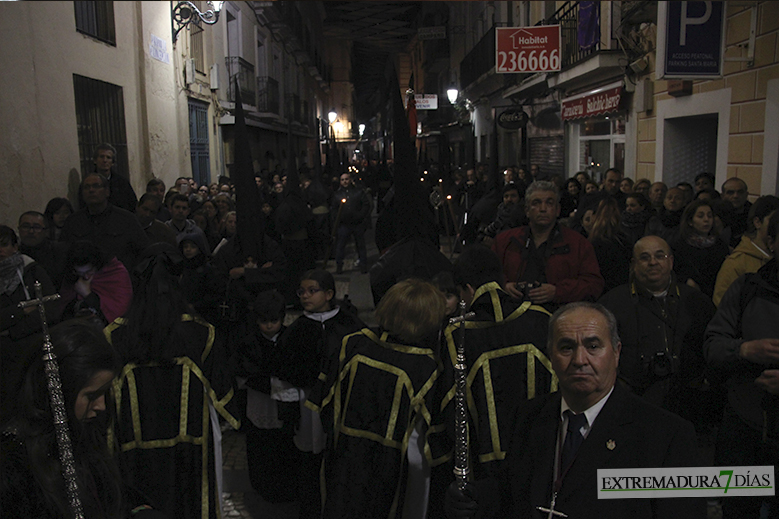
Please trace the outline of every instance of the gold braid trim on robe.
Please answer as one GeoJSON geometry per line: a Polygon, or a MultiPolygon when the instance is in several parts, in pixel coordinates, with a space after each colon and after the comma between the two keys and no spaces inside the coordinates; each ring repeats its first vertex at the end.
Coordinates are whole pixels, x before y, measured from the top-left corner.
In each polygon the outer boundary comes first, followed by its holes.
{"type": "MultiPolygon", "coordinates": [[[[537,376],[536,360],[551,376],[551,393],[557,390],[558,380],[552,369],[551,362],[539,348],[532,343],[520,343],[482,352],[478,359],[466,359],[469,368],[466,379],[466,399],[471,417],[474,423],[478,423],[479,417],[473,393],[474,381],[479,375],[483,376],[484,386],[490,433],[490,437],[487,443],[491,445],[491,450],[480,454],[478,458],[481,463],[506,459],[506,450],[502,448],[494,391],[494,383],[491,368],[491,362],[504,357],[522,354],[526,354],[527,390],[526,398],[530,400],[536,396],[537,376]]],[[[495,321],[465,321],[466,330],[488,329],[510,323],[530,311],[539,312],[549,317],[550,313],[542,307],[526,301],[521,304],[506,317],[501,306],[499,291],[504,292],[498,283],[491,282],[481,286],[474,294],[473,302],[483,296],[488,296],[495,321]]],[[[453,367],[457,361],[457,352],[455,338],[459,325],[449,325],[445,331],[446,343],[449,355],[449,361],[453,367]]],[[[441,402],[441,412],[454,400],[456,388],[453,384],[441,402]]],[[[451,452],[437,460],[437,465],[451,458],[451,452]]]]}
{"type": "MultiPolygon", "coordinates": [[[[210,428],[210,419],[209,402],[215,409],[236,431],[240,428],[240,421],[225,408],[234,396],[233,387],[220,399],[211,386],[210,382],[196,362],[188,357],[175,357],[173,362],[182,368],[179,422],[179,433],[173,438],[143,441],[138,393],[134,370],[140,368],[160,366],[156,361],[139,365],[134,363],[126,364],[119,375],[113,380],[112,387],[116,416],[120,415],[122,404],[122,391],[126,383],[130,403],[133,432],[133,440],[117,446],[123,453],[135,449],[151,449],[172,447],[181,443],[188,443],[201,446],[201,457],[202,471],[201,475],[202,519],[209,519],[209,496],[208,451],[210,428]],[[202,436],[189,434],[188,423],[190,380],[193,374],[202,384],[204,392],[202,415],[202,436]]],[[[215,337],[215,328],[209,323],[199,317],[183,313],[181,322],[193,322],[208,328],[208,337],[200,359],[201,363],[205,362],[212,350],[215,337]]],[[[104,334],[112,345],[112,333],[127,322],[124,318],[118,318],[104,329],[104,334]]],[[[114,425],[110,425],[107,438],[109,447],[112,451],[116,443],[114,425]]],[[[216,517],[221,517],[220,507],[216,506],[216,517]]]]}

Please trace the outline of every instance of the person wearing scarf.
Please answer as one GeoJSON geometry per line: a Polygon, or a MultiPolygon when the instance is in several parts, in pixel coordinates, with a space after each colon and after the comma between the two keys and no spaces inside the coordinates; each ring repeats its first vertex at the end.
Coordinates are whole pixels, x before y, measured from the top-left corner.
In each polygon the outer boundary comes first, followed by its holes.
{"type": "Polygon", "coordinates": [[[682,190],[678,188],[672,188],[667,191],[663,204],[663,208],[658,212],[658,219],[648,222],[646,229],[645,235],[655,235],[659,236],[669,243],[674,243],[679,235],[680,229],[680,222],[684,208],[684,194],[682,190]]]}
{"type": "Polygon", "coordinates": [[[712,298],[717,274],[729,252],[727,244],[722,241],[714,230],[714,216],[708,200],[695,200],[684,210],[679,227],[679,238],[673,245],[675,261],[674,268],[679,282],[699,289],[705,294],[712,298]]]}
{"type": "MultiPolygon", "coordinates": [[[[7,341],[17,341],[40,331],[41,325],[35,306],[23,310],[18,308],[19,302],[35,298],[35,292],[34,285],[37,280],[41,283],[44,296],[55,293],[54,286],[49,276],[43,268],[30,257],[19,252],[19,241],[14,230],[8,226],[0,225],[0,342],[3,346],[1,350],[5,353],[9,349],[5,347],[7,341]]],[[[45,306],[52,316],[50,303],[45,306]]]]}
{"type": "Polygon", "coordinates": [[[124,315],[131,303],[133,292],[132,285],[127,268],[114,256],[110,257],[96,245],[87,241],[79,241],[72,244],[67,256],[64,281],[60,291],[61,298],[59,302],[62,309],[62,320],[84,314],[91,313],[101,318],[107,324],[124,315]]]}
{"type": "Polygon", "coordinates": [[[621,230],[627,237],[631,246],[644,236],[649,221],[653,219],[657,220],[655,213],[651,206],[651,202],[641,193],[631,193],[626,198],[626,208],[621,217],[621,230]]]}

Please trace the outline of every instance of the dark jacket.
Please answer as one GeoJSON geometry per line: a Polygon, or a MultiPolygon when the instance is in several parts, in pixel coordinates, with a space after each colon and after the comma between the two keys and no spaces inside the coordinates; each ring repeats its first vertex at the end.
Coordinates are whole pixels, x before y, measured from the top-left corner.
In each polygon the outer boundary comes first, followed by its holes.
{"type": "Polygon", "coordinates": [[[49,276],[55,287],[59,287],[61,285],[64,275],[65,264],[69,246],[66,243],[53,241],[46,239],[37,247],[27,247],[20,243],[20,252],[30,257],[44,269],[49,276]]]}
{"type": "MultiPolygon", "coordinates": [[[[646,499],[597,499],[597,469],[646,468],[701,466],[694,429],[690,423],[679,417],[645,402],[617,385],[597,417],[564,478],[557,499],[555,509],[567,514],[569,519],[629,518],[634,519],[687,518],[706,519],[706,501],[702,498],[646,499]]],[[[560,420],[561,393],[557,392],[530,402],[518,412],[508,460],[511,496],[514,508],[512,517],[537,517],[536,506],[549,507],[552,496],[554,458],[560,420]]]]}
{"type": "Polygon", "coordinates": [[[199,315],[209,322],[214,324],[218,317],[218,306],[224,299],[227,280],[222,272],[212,267],[209,260],[210,256],[207,243],[202,233],[194,233],[187,235],[183,235],[179,243],[180,250],[184,241],[190,241],[196,244],[201,253],[190,259],[184,258],[184,268],[181,275],[180,286],[188,301],[199,315]]]}
{"type": "Polygon", "coordinates": [[[713,245],[707,248],[699,248],[680,238],[672,244],[674,256],[674,270],[680,283],[684,283],[691,278],[710,299],[713,295],[717,275],[729,251],[728,245],[718,239],[713,245]]]}
{"type": "Polygon", "coordinates": [[[117,257],[130,272],[134,267],[137,257],[149,244],[149,239],[140,224],[132,213],[109,204],[105,211],[96,215],[91,215],[86,208],[78,211],[70,216],[65,222],[62,233],[62,241],[70,242],[85,240],[92,242],[109,255],[117,257]]]}
{"type": "Polygon", "coordinates": [[[110,188],[109,202],[114,205],[130,212],[135,212],[137,204],[137,197],[127,178],[118,174],[114,171],[109,180],[109,190],[110,188]]]}
{"type": "Polygon", "coordinates": [[[706,329],[704,351],[708,364],[727,378],[726,385],[728,393],[728,401],[741,419],[754,429],[763,430],[763,412],[761,401],[766,392],[753,382],[764,370],[773,367],[750,362],[740,357],[739,350],[742,343],[755,339],[779,337],[779,282],[777,278],[777,261],[775,257],[754,274],[747,274],[737,279],[726,292],[721,301],[716,313],[706,329]]]}
{"type": "Polygon", "coordinates": [[[657,218],[652,218],[648,220],[645,230],[644,236],[652,235],[661,237],[670,245],[676,241],[679,235],[679,226],[683,210],[672,212],[667,211],[664,209],[658,213],[657,218]]]}
{"type": "Polygon", "coordinates": [[[347,188],[340,187],[335,193],[332,200],[332,209],[337,216],[340,210],[339,224],[346,225],[356,226],[363,225],[368,226],[371,208],[371,203],[366,192],[362,188],[352,185],[347,188]],[[343,204],[342,208],[338,207],[343,204]],[[342,202],[345,198],[346,202],[342,202]]]}
{"type": "Polygon", "coordinates": [[[246,269],[244,275],[237,279],[229,279],[230,270],[237,267],[243,267],[246,257],[235,237],[229,239],[226,243],[212,259],[212,265],[220,274],[225,283],[221,293],[231,308],[232,314],[229,319],[240,319],[245,315],[249,302],[254,301],[258,294],[262,291],[280,287],[284,277],[287,261],[279,245],[273,240],[265,236],[262,242],[263,247],[259,258],[253,258],[259,267],[246,269]],[[271,262],[272,266],[261,268],[266,262],[271,262]]]}
{"type": "Polygon", "coordinates": [[[604,293],[618,286],[628,282],[632,252],[632,245],[629,238],[620,233],[611,239],[597,239],[591,242],[596,255],[600,271],[605,283],[603,291],[604,293]]]}
{"type": "Polygon", "coordinates": [[[277,368],[276,376],[298,388],[312,388],[321,373],[327,374],[338,362],[337,355],[344,337],[365,327],[364,323],[356,316],[341,308],[335,316],[323,322],[311,319],[303,315],[293,322],[279,339],[279,346],[275,351],[280,355],[272,362],[277,368]]]}
{"type": "Polygon", "coordinates": [[[712,301],[698,290],[683,284],[678,284],[672,279],[666,297],[660,300],[633,282],[619,286],[605,294],[599,301],[615,315],[622,344],[619,366],[619,377],[632,391],[659,406],[692,419],[690,405],[700,401],[701,393],[692,390],[700,388],[705,370],[705,361],[703,355],[703,334],[715,311],[712,301]]]}
{"type": "MultiPolygon", "coordinates": [[[[277,351],[279,347],[278,341],[275,342],[264,337],[260,331],[256,330],[249,334],[239,345],[234,358],[232,359],[236,376],[247,378],[245,385],[249,388],[269,395],[271,391],[270,377],[279,370],[276,364],[281,357],[277,351]]],[[[279,331],[279,338],[288,328],[282,325],[279,331]]]]}

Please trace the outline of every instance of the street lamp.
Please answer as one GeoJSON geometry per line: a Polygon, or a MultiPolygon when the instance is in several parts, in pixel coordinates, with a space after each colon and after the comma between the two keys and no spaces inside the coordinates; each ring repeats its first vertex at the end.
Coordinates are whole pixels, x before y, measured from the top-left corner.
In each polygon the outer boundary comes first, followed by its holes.
{"type": "Polygon", "coordinates": [[[332,124],[336,121],[337,117],[337,113],[333,110],[331,110],[328,114],[328,119],[330,123],[331,124],[332,124]]]}
{"type": "Polygon", "coordinates": [[[453,86],[447,90],[447,97],[451,104],[455,104],[459,95],[459,93],[458,89],[453,86]]]}
{"type": "Polygon", "coordinates": [[[195,20],[196,15],[203,23],[211,25],[217,23],[221,9],[224,3],[223,1],[212,1],[206,2],[213,8],[205,12],[201,12],[196,5],[189,1],[181,1],[173,8],[172,15],[172,20],[171,24],[173,33],[173,44],[175,45],[179,32],[195,20]],[[174,26],[174,21],[177,26],[174,26]]]}

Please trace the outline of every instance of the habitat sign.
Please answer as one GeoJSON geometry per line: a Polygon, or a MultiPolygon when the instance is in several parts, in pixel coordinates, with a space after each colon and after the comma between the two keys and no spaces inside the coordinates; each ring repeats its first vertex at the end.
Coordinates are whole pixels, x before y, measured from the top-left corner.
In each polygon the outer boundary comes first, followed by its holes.
{"type": "Polygon", "coordinates": [[[737,467],[698,467],[635,469],[601,469],[597,471],[598,499],[659,498],[692,497],[771,496],[775,495],[774,466],[739,466],[737,467]]]}

